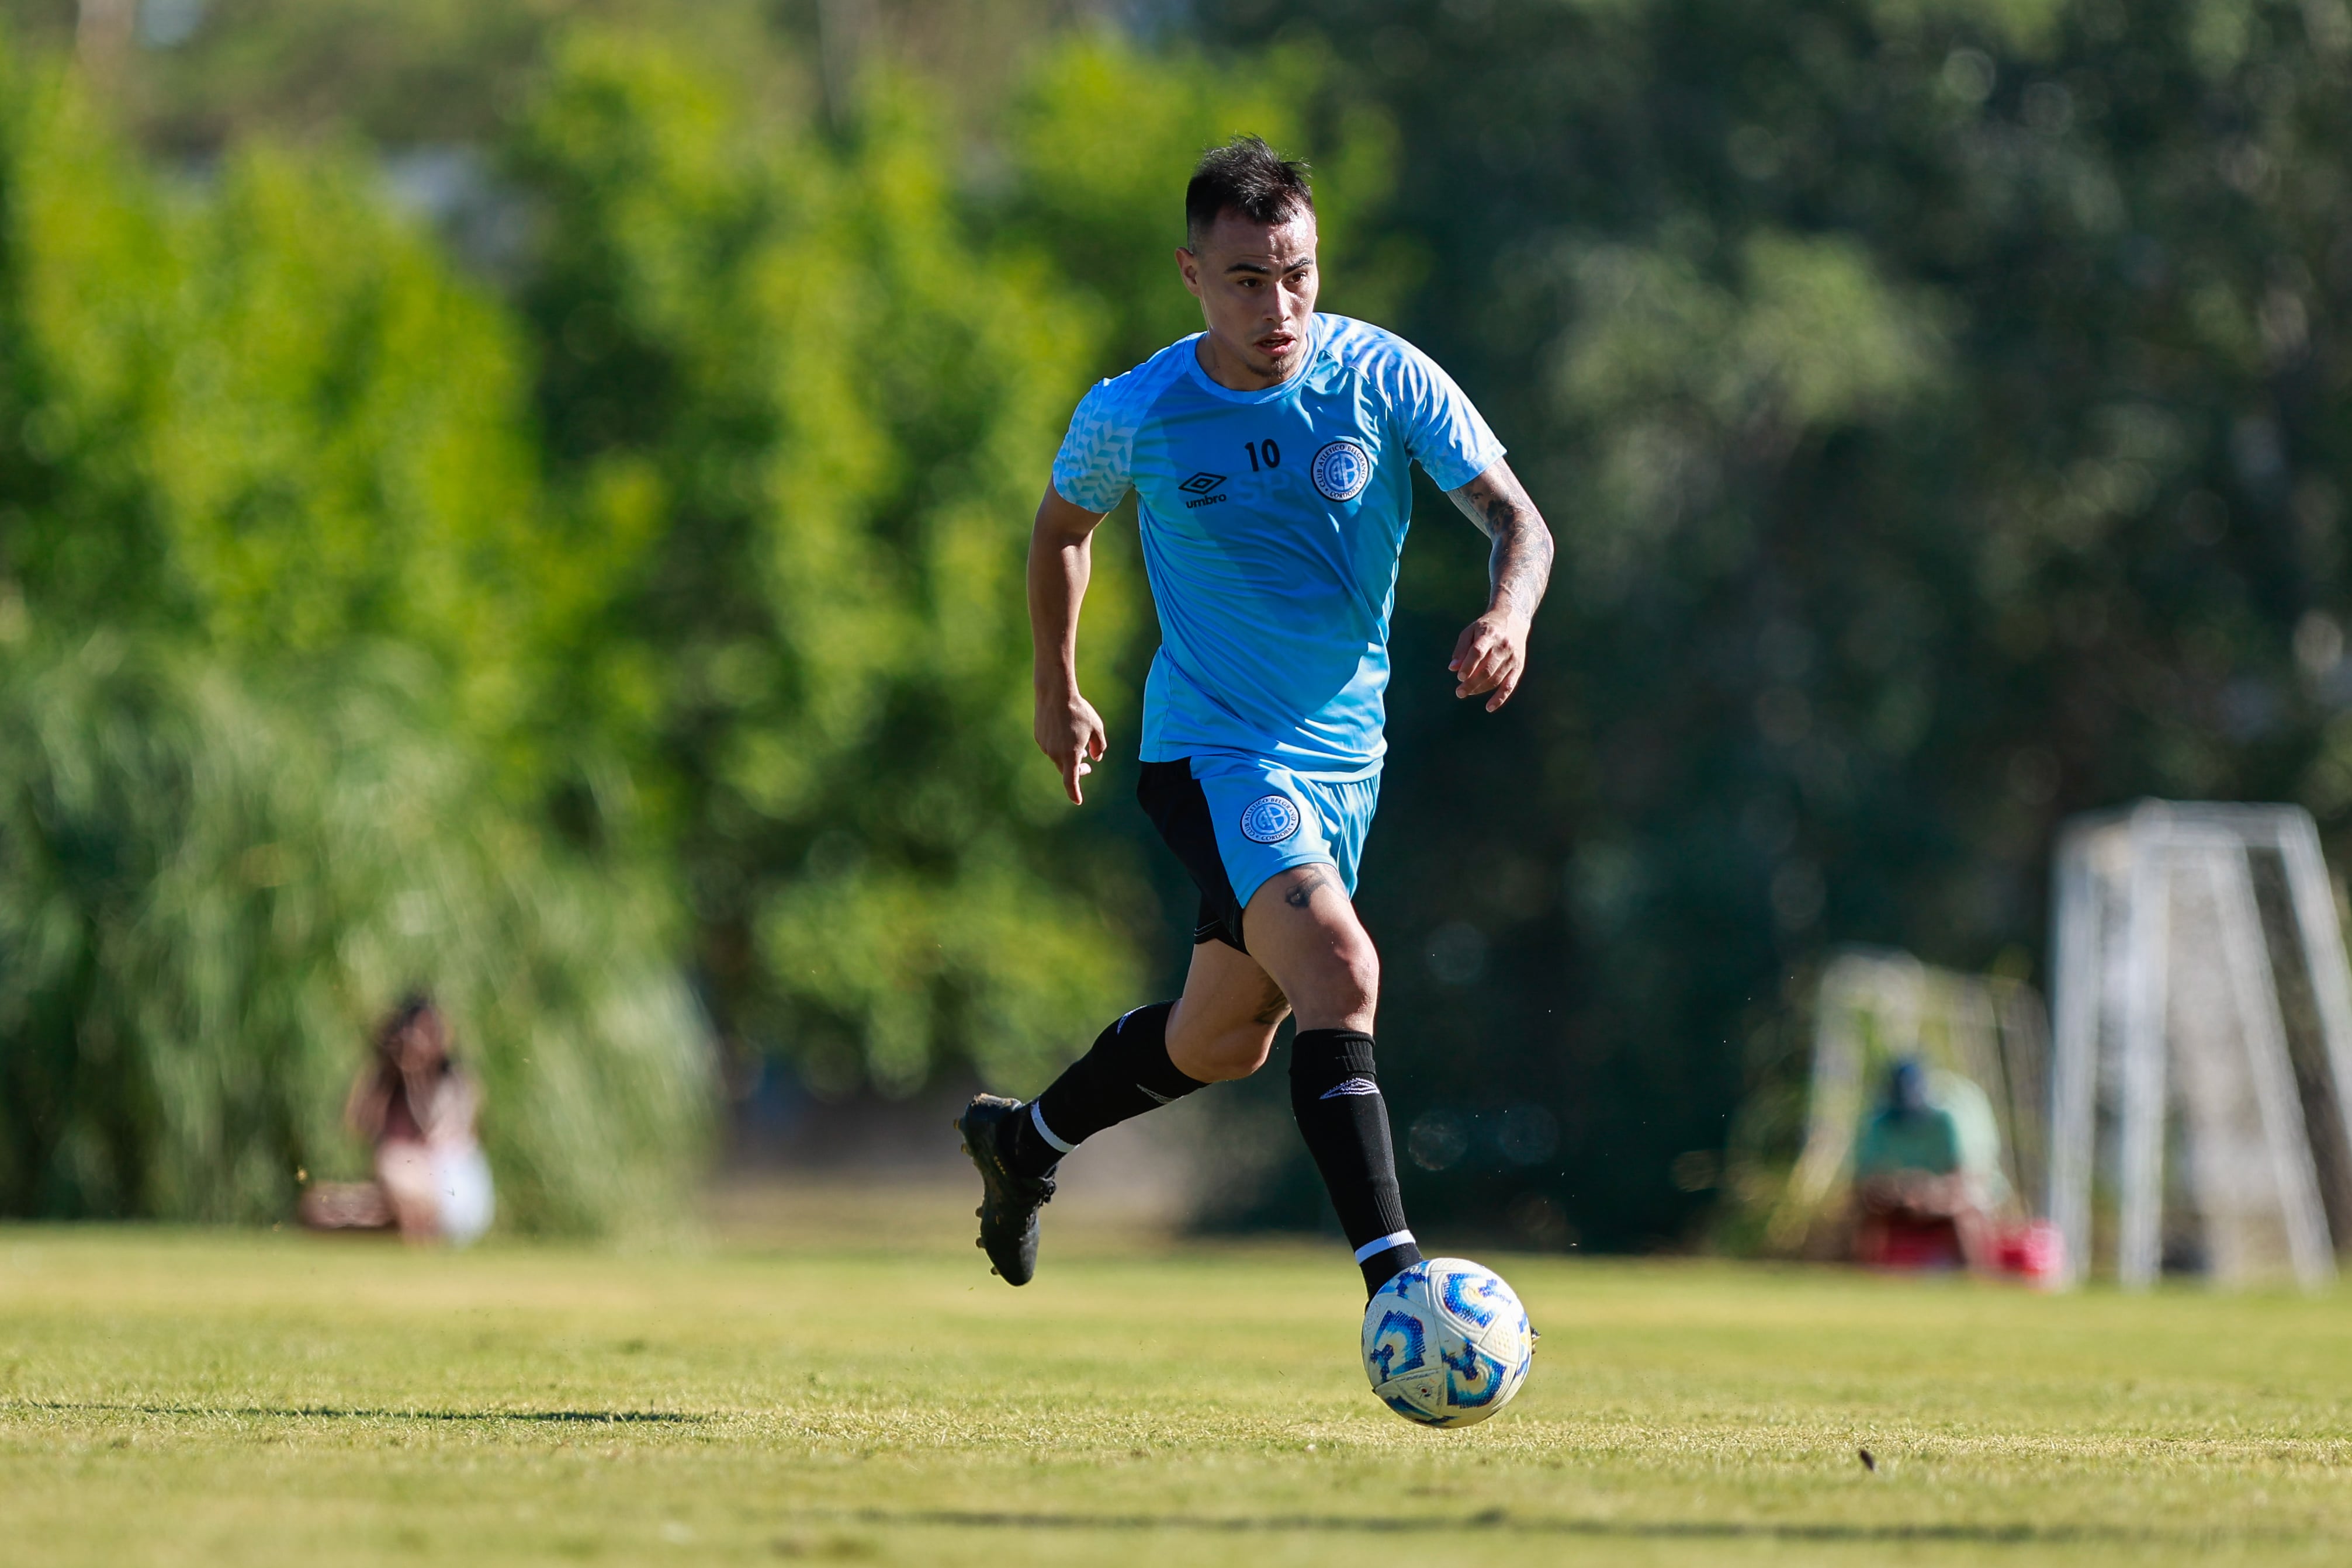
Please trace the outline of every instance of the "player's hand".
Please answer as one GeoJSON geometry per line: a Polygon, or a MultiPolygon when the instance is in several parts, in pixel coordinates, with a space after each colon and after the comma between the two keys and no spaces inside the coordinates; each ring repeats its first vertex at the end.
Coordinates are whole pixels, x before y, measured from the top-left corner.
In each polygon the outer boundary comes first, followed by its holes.
{"type": "Polygon", "coordinates": [[[1079,779],[1091,771],[1091,764],[1104,757],[1108,734],[1097,712],[1074,689],[1063,694],[1041,689],[1037,697],[1033,732],[1038,745],[1061,773],[1066,793],[1073,803],[1084,803],[1079,779]]]}
{"type": "Polygon", "coordinates": [[[1491,713],[1499,709],[1514,693],[1525,673],[1528,620],[1507,609],[1487,612],[1471,623],[1460,635],[1449,668],[1457,676],[1456,698],[1469,698],[1491,693],[1485,708],[1491,713]]]}

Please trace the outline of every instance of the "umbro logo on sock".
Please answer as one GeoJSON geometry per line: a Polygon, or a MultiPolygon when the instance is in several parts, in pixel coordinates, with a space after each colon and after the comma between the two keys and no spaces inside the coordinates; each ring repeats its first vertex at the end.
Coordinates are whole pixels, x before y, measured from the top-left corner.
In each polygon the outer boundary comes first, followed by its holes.
{"type": "Polygon", "coordinates": [[[1354,1076],[1344,1080],[1318,1098],[1325,1100],[1349,1095],[1372,1095],[1380,1092],[1377,1082],[1369,1077],[1354,1076]]]}
{"type": "Polygon", "coordinates": [[[1161,1094],[1138,1082],[1134,1087],[1158,1105],[1163,1106],[1172,1103],[1174,1097],[1161,1094]]]}

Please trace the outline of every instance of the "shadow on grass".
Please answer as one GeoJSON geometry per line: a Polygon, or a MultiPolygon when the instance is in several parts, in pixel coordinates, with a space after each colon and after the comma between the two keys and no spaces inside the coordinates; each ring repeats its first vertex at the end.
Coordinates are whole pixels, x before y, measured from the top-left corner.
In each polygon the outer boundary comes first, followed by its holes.
{"type": "Polygon", "coordinates": [[[652,1411],[528,1410],[444,1411],[323,1406],[272,1407],[18,1400],[0,1402],[0,1410],[10,1407],[61,1411],[141,1414],[156,1416],[396,1420],[439,1422],[483,1422],[620,1424],[652,1423],[693,1424],[708,1419],[700,1416],[652,1411]]]}
{"type": "Polygon", "coordinates": [[[1957,1543],[2000,1545],[2116,1545],[2177,1546],[2296,1539],[2278,1531],[2197,1531],[2179,1533],[2097,1525],[1780,1522],[1672,1521],[1601,1521],[1519,1516],[1496,1508],[1465,1516],[1206,1516],[1030,1512],[983,1511],[863,1511],[824,1516],[828,1522],[970,1529],[1195,1531],[1215,1533],[1344,1533],[1411,1535],[1478,1531],[1602,1539],[1680,1540],[1768,1540],[1830,1544],[1957,1543]]]}

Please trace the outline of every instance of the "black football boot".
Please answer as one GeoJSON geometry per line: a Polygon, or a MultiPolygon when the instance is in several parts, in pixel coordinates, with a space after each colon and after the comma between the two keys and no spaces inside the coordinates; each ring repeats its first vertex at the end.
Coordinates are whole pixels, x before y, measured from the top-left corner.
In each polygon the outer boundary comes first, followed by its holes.
{"type": "Polygon", "coordinates": [[[1007,1160],[1005,1146],[1018,1118],[1029,1113],[1027,1103],[983,1093],[974,1097],[955,1124],[964,1139],[963,1147],[980,1171],[983,1183],[983,1202],[975,1212],[982,1224],[975,1245],[985,1250],[996,1273],[1016,1287],[1028,1283],[1034,1274],[1039,1236],[1038,1210],[1056,1192],[1054,1176],[1028,1177],[1017,1174],[1007,1160]]]}

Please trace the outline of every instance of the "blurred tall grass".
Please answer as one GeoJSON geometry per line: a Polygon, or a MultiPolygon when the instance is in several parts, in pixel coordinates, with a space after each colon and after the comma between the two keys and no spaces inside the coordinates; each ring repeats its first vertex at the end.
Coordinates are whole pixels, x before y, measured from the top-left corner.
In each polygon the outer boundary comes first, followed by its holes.
{"type": "Polygon", "coordinates": [[[509,1222],[531,1230],[626,1230],[658,1223],[698,1171],[712,1108],[712,1053],[697,1008],[673,965],[677,912],[653,878],[588,869],[495,802],[479,765],[419,719],[419,661],[391,648],[367,651],[299,676],[263,684],[165,640],[111,632],[54,638],[20,630],[0,680],[0,1209],[36,1216],[268,1220],[286,1214],[301,1176],[363,1173],[366,1157],[338,1118],[373,1019],[406,988],[429,983],[455,1019],[460,1048],[486,1082],[485,1138],[509,1222]]]}

